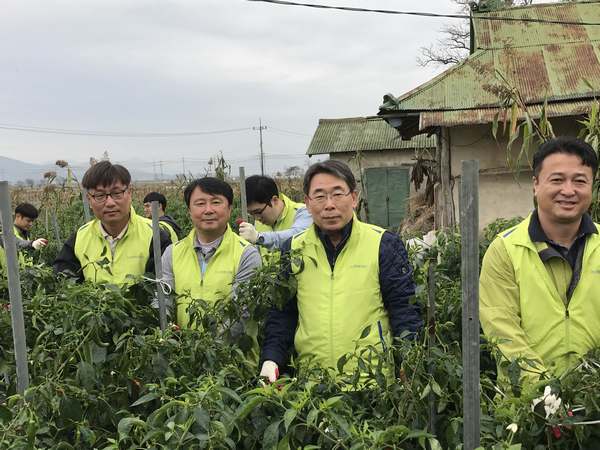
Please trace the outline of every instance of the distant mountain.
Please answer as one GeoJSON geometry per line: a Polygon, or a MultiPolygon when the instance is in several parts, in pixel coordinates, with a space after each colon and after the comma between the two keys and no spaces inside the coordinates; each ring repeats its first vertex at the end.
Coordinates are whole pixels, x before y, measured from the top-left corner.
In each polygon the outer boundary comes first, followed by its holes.
{"type": "Polygon", "coordinates": [[[0,181],[9,181],[11,184],[19,181],[25,181],[28,179],[32,180],[37,183],[39,180],[43,179],[43,174],[48,170],[52,170],[46,165],[28,163],[21,161],[1,156],[0,157],[0,181]]]}
{"type": "MultiPolygon", "coordinates": [[[[48,162],[41,164],[37,164],[29,163],[6,157],[0,156],[0,181],[7,181],[11,183],[15,183],[22,182],[28,184],[31,180],[34,184],[38,184],[43,178],[44,173],[51,171],[55,171],[59,176],[66,175],[66,171],[56,166],[54,162],[48,162]]],[[[147,171],[146,167],[138,169],[136,163],[132,161],[131,164],[127,162],[122,163],[129,169],[133,180],[154,180],[154,174],[147,171]]],[[[84,163],[77,163],[73,164],[73,171],[80,180],[88,167],[88,162],[84,163]]],[[[164,178],[170,178],[166,173],[164,178]]]]}

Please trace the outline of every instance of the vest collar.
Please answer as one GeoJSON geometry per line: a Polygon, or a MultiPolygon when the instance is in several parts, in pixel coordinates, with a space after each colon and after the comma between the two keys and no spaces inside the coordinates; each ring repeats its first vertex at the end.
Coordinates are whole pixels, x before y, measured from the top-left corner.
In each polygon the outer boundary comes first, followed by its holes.
{"type": "MultiPolygon", "coordinates": [[[[501,233],[500,236],[510,239],[515,245],[526,247],[537,253],[544,248],[547,247],[547,244],[537,244],[533,242],[530,236],[529,230],[530,222],[531,224],[532,213],[520,223],[513,228],[501,233]]],[[[600,234],[598,234],[598,225],[592,221],[592,226],[596,228],[596,232],[588,235],[586,241],[586,253],[593,250],[597,247],[600,247],[600,234]]]]}
{"type": "Polygon", "coordinates": [[[283,203],[284,204],[284,208],[283,208],[281,213],[273,225],[273,228],[275,228],[277,224],[282,222],[285,220],[291,209],[290,205],[291,201],[287,196],[280,192],[278,196],[283,203]]]}

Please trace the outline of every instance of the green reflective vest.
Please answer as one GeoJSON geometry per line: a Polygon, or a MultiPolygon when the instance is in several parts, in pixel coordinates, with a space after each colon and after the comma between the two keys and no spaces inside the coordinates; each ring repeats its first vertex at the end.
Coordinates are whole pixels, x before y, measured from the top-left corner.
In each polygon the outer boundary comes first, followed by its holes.
{"type": "Polygon", "coordinates": [[[169,233],[171,241],[173,244],[178,242],[179,240],[179,236],[178,238],[177,234],[173,228],[169,223],[162,221],[159,222],[160,227],[167,231],[169,233]]]}
{"type": "Polygon", "coordinates": [[[177,296],[177,322],[179,326],[184,327],[189,326],[190,318],[188,309],[193,300],[199,299],[209,302],[231,297],[233,284],[244,249],[250,244],[245,240],[234,233],[228,225],[221,243],[206,265],[204,272],[201,271],[197,253],[194,246],[196,239],[196,232],[195,228],[185,238],[173,245],[172,254],[172,264],[175,288],[177,296]]]}
{"type": "Polygon", "coordinates": [[[0,248],[0,269],[4,271],[6,271],[7,270],[6,259],[5,251],[3,247],[1,245],[0,248]]]}
{"type": "MultiPolygon", "coordinates": [[[[337,368],[338,359],[347,353],[372,345],[381,349],[392,342],[388,316],[383,304],[379,280],[379,251],[381,238],[385,230],[379,227],[361,222],[354,216],[351,234],[343,249],[338,256],[332,273],[323,245],[318,236],[314,225],[292,239],[292,249],[301,251],[302,258],[301,266],[294,264],[293,270],[297,283],[298,326],[295,336],[295,347],[301,359],[308,359],[323,367],[337,368]],[[361,340],[360,336],[370,326],[369,333],[361,340]]],[[[353,364],[347,364],[346,371],[353,368],[353,364]]]]}
{"type": "Polygon", "coordinates": [[[23,235],[21,230],[15,225],[13,228],[14,235],[19,239],[23,240],[27,240],[27,238],[23,235]]]}
{"type": "Polygon", "coordinates": [[[285,230],[291,228],[294,222],[297,210],[305,206],[304,204],[293,201],[283,194],[281,192],[278,197],[283,201],[284,207],[279,217],[274,225],[272,226],[267,225],[257,220],[255,223],[255,227],[258,232],[272,232],[285,230]]]}
{"type": "MultiPolygon", "coordinates": [[[[569,282],[561,283],[561,279],[570,280],[570,266],[565,262],[558,260],[550,262],[550,268],[545,266],[538,254],[541,244],[535,244],[529,239],[529,217],[512,229],[499,234],[512,263],[519,289],[521,327],[524,331],[532,348],[541,358],[545,367],[555,374],[559,374],[578,363],[579,358],[592,348],[600,347],[600,297],[597,290],[600,283],[600,235],[592,234],[587,239],[583,256],[581,277],[569,301],[564,297],[569,282]],[[560,276],[561,265],[563,271],[569,272],[568,276],[560,276]],[[557,289],[557,284],[562,285],[561,292],[557,289]],[[554,273],[552,278],[549,269],[554,273]]],[[[505,334],[510,335],[511,330],[507,329],[505,334]]]]}
{"type": "Polygon", "coordinates": [[[103,235],[100,228],[101,224],[98,219],[94,219],[80,227],[77,232],[74,251],[76,257],[81,264],[84,280],[96,283],[109,283],[119,285],[126,285],[135,281],[135,277],[143,275],[150,255],[150,247],[153,235],[152,224],[150,220],[136,214],[133,208],[131,208],[129,224],[124,236],[117,242],[113,255],[108,242],[103,235]]]}

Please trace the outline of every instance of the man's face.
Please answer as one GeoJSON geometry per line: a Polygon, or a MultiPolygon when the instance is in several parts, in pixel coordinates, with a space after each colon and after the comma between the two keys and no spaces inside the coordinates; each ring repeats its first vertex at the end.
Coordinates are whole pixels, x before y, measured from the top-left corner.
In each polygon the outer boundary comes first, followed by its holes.
{"type": "Polygon", "coordinates": [[[198,231],[210,234],[214,234],[218,232],[224,233],[231,214],[231,208],[226,197],[222,195],[215,195],[206,193],[199,188],[201,187],[196,187],[190,197],[189,211],[192,222],[198,231]]]}
{"type": "Polygon", "coordinates": [[[24,216],[19,213],[18,212],[15,216],[14,224],[18,227],[24,230],[29,231],[30,231],[33,225],[34,221],[34,219],[24,216]]]}
{"type": "MultiPolygon", "coordinates": [[[[143,204],[144,210],[144,216],[147,218],[151,219],[152,217],[152,206],[151,202],[146,202],[143,204]]],[[[164,215],[164,211],[161,204],[159,202],[158,207],[158,213],[159,217],[160,217],[164,215]]]]}
{"type": "Polygon", "coordinates": [[[314,176],[311,181],[308,196],[305,196],[305,202],[307,207],[313,218],[314,223],[323,231],[339,231],[348,223],[352,220],[354,209],[357,205],[357,193],[350,190],[346,182],[340,178],[326,173],[321,173],[314,176]]]}
{"type": "Polygon", "coordinates": [[[129,218],[132,199],[129,187],[118,181],[108,186],[98,186],[88,192],[89,203],[95,216],[104,224],[109,225],[117,225],[126,222],[129,218]]]}
{"type": "Polygon", "coordinates": [[[593,175],[591,167],[583,165],[581,158],[575,155],[562,153],[554,153],[544,159],[539,175],[534,178],[534,194],[537,200],[539,217],[553,224],[566,224],[579,222],[582,216],[589,208],[592,198],[593,175]]]}
{"type": "Polygon", "coordinates": [[[254,217],[257,220],[266,225],[273,226],[277,220],[279,215],[273,206],[273,199],[269,205],[269,203],[265,204],[265,203],[252,202],[248,204],[248,213],[254,217]]]}

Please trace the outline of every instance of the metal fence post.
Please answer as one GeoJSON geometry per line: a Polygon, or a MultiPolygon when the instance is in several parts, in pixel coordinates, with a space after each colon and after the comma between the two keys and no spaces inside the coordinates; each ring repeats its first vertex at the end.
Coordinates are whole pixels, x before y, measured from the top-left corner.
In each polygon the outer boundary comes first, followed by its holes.
{"type": "Polygon", "coordinates": [[[480,446],[480,344],[479,321],[479,293],[478,289],[479,273],[479,161],[475,160],[462,161],[462,171],[460,197],[461,264],[462,300],[462,349],[463,371],[463,437],[465,450],[472,450],[480,446]]]}
{"type": "Polygon", "coordinates": [[[90,209],[86,191],[85,189],[81,189],[81,195],[83,204],[83,208],[84,218],[86,223],[90,221],[91,219],[90,209]]]}
{"type": "Polygon", "coordinates": [[[161,281],[163,276],[161,255],[160,234],[160,230],[158,210],[158,201],[151,201],[152,213],[153,243],[153,249],[155,269],[155,276],[158,281],[157,286],[157,296],[159,308],[159,318],[161,330],[165,330],[167,325],[166,308],[165,295],[163,291],[161,281]]]}
{"type": "Polygon", "coordinates": [[[28,362],[22,299],[19,272],[19,265],[16,246],[16,238],[14,234],[12,225],[13,221],[9,187],[5,180],[0,183],[0,203],[1,219],[3,226],[3,238],[6,257],[8,277],[12,328],[16,364],[17,386],[18,393],[23,394],[29,384],[28,362]]]}
{"type": "Polygon", "coordinates": [[[56,210],[53,210],[51,214],[52,223],[54,231],[56,242],[61,243],[60,227],[59,226],[56,213],[56,210]]]}
{"type": "Polygon", "coordinates": [[[239,178],[240,186],[241,208],[241,215],[242,219],[246,222],[248,221],[247,202],[245,182],[245,167],[239,167],[239,178]]]}
{"type": "MultiPolygon", "coordinates": [[[[427,368],[429,376],[433,379],[434,373],[434,367],[433,360],[431,357],[431,349],[435,343],[435,331],[436,321],[435,323],[436,309],[435,299],[436,287],[435,274],[436,262],[436,258],[430,258],[429,262],[427,282],[428,282],[428,306],[427,310],[428,332],[428,354],[430,358],[430,362],[427,368]]],[[[436,397],[433,391],[429,395],[428,399],[429,405],[429,425],[428,429],[431,434],[436,434],[436,423],[437,419],[436,404],[436,397]]]]}

